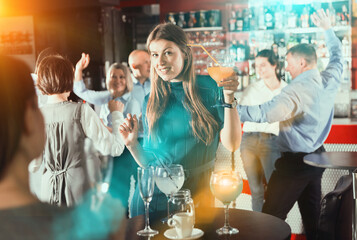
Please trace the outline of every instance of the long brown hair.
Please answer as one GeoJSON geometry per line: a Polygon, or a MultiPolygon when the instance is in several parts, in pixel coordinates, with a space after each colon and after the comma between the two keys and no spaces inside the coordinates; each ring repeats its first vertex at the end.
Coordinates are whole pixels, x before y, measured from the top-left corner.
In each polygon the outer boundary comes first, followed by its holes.
{"type": "Polygon", "coordinates": [[[6,171],[16,153],[19,149],[20,140],[24,130],[24,126],[26,106],[29,103],[33,108],[37,108],[37,104],[35,96],[35,90],[33,82],[30,75],[31,72],[28,66],[23,62],[7,56],[0,56],[0,125],[0,180],[3,178],[6,171]]]}
{"type": "MultiPolygon", "coordinates": [[[[197,92],[196,85],[196,80],[194,72],[192,51],[187,45],[187,36],[181,28],[171,23],[164,23],[156,26],[147,38],[147,47],[150,53],[150,45],[152,41],[162,39],[174,42],[180,49],[184,56],[184,64],[183,69],[179,76],[182,78],[184,93],[185,91],[184,106],[190,112],[192,119],[190,123],[195,137],[202,141],[207,145],[213,142],[214,137],[214,133],[218,128],[218,124],[212,115],[203,104],[201,99],[197,92]]],[[[157,127],[156,124],[166,108],[171,90],[169,83],[164,81],[156,72],[152,63],[151,68],[151,90],[148,101],[146,112],[148,125],[150,134],[155,131],[157,127]]]]}

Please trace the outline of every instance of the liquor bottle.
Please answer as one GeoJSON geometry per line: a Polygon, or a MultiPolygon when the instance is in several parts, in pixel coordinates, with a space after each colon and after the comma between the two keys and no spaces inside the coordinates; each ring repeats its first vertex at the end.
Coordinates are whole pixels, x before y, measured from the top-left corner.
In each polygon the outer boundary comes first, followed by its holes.
{"type": "Polygon", "coordinates": [[[316,10],[313,6],[313,4],[309,9],[309,26],[312,27],[316,27],[313,21],[311,20],[313,19],[312,16],[315,11],[316,13],[316,10]]]}
{"type": "Polygon", "coordinates": [[[349,24],[349,16],[346,5],[342,5],[341,20],[341,25],[345,26],[349,24]]]}
{"type": "Polygon", "coordinates": [[[255,8],[250,8],[249,15],[249,30],[256,30],[257,28],[257,23],[256,19],[255,8]]]}
{"type": "Polygon", "coordinates": [[[298,44],[298,43],[295,37],[294,36],[290,36],[289,40],[287,44],[287,49],[289,49],[294,46],[298,44]]]}
{"type": "Polygon", "coordinates": [[[182,28],[186,28],[187,26],[185,19],[185,15],[184,12],[179,12],[178,18],[177,25],[182,28]]]}
{"type": "Polygon", "coordinates": [[[303,28],[308,28],[309,26],[309,13],[306,6],[303,9],[303,11],[300,17],[300,22],[301,22],[300,26],[303,28]]]}
{"type": "Polygon", "coordinates": [[[232,32],[236,31],[236,13],[233,9],[230,14],[229,22],[229,26],[228,27],[230,32],[232,32]]]}
{"type": "Polygon", "coordinates": [[[244,71],[242,71],[242,88],[245,89],[249,86],[249,73],[247,65],[244,69],[244,71]]]}
{"type": "Polygon", "coordinates": [[[199,14],[199,18],[198,25],[200,27],[207,27],[207,21],[206,17],[207,11],[205,10],[200,10],[199,14]]]}
{"type": "Polygon", "coordinates": [[[271,9],[271,7],[266,7],[265,10],[264,17],[266,29],[274,29],[274,22],[273,13],[271,9]]]}
{"type": "Polygon", "coordinates": [[[237,60],[237,44],[236,40],[233,40],[230,45],[229,50],[229,51],[230,56],[235,63],[237,60]]]}
{"type": "Polygon", "coordinates": [[[296,28],[297,26],[296,21],[297,23],[297,17],[295,12],[293,11],[291,12],[290,13],[287,20],[288,22],[288,28],[296,28]]]}
{"type": "Polygon", "coordinates": [[[244,61],[246,57],[245,55],[246,49],[242,40],[240,40],[238,45],[237,46],[237,60],[238,62],[242,62],[244,61]]]}
{"type": "Polygon", "coordinates": [[[190,11],[189,14],[189,19],[187,24],[189,28],[191,28],[196,27],[197,21],[196,16],[196,12],[194,11],[190,11]]]}
{"type": "Polygon", "coordinates": [[[280,2],[277,6],[276,10],[274,14],[275,22],[275,29],[283,29],[284,25],[284,20],[285,22],[284,16],[283,18],[284,13],[282,9],[280,2]]]}
{"type": "Polygon", "coordinates": [[[248,60],[248,62],[249,68],[248,66],[249,72],[249,80],[250,84],[256,82],[256,78],[255,65],[254,67],[255,61],[253,60],[248,60]]]}
{"type": "Polygon", "coordinates": [[[336,26],[336,13],[335,9],[330,1],[329,5],[328,10],[329,8],[329,13],[331,21],[331,26],[336,26]]]}
{"type": "Polygon", "coordinates": [[[249,31],[250,29],[250,10],[251,9],[247,8],[243,10],[243,31],[249,31]]]}
{"type": "Polygon", "coordinates": [[[278,43],[278,53],[279,59],[285,59],[286,51],[285,39],[283,38],[281,38],[278,43]]]}
{"type": "Polygon", "coordinates": [[[250,44],[249,55],[249,59],[254,59],[258,52],[258,48],[257,43],[255,37],[251,37],[250,40],[250,42],[249,46],[250,44]]]}
{"type": "Polygon", "coordinates": [[[244,22],[243,18],[243,14],[241,9],[238,9],[237,13],[236,14],[237,18],[236,19],[236,30],[239,31],[243,31],[243,22],[244,22]]]}
{"type": "Polygon", "coordinates": [[[350,57],[351,53],[351,49],[348,38],[347,36],[344,36],[341,42],[342,42],[342,53],[344,57],[350,57]]]}
{"type": "Polygon", "coordinates": [[[168,12],[168,17],[167,18],[170,23],[176,24],[175,15],[175,13],[171,12],[169,14],[168,12]]]}
{"type": "Polygon", "coordinates": [[[258,26],[259,30],[266,30],[265,19],[264,9],[262,5],[260,8],[259,6],[258,15],[258,26]]]}

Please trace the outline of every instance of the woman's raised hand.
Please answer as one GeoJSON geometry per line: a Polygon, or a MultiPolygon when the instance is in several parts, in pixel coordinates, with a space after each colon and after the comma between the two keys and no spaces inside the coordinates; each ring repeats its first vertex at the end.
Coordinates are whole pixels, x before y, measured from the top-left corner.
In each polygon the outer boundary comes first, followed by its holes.
{"type": "Polygon", "coordinates": [[[138,143],[137,141],[138,135],[138,120],[135,114],[133,116],[129,113],[128,115],[127,113],[127,117],[124,122],[124,123],[119,126],[119,131],[122,136],[123,139],[125,144],[127,147],[132,146],[138,143]]]}
{"type": "Polygon", "coordinates": [[[82,53],[81,58],[76,64],[75,71],[75,81],[79,81],[83,79],[82,75],[82,71],[89,65],[90,59],[89,54],[82,53]]]}

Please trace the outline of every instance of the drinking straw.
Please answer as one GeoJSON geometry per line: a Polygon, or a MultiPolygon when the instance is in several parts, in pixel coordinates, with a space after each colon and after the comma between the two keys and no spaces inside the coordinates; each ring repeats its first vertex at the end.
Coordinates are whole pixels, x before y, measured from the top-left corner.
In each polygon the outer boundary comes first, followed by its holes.
{"type": "Polygon", "coordinates": [[[213,58],[211,54],[200,44],[187,44],[187,46],[194,47],[201,47],[208,55],[214,62],[220,66],[220,65],[215,58],[213,58]]]}

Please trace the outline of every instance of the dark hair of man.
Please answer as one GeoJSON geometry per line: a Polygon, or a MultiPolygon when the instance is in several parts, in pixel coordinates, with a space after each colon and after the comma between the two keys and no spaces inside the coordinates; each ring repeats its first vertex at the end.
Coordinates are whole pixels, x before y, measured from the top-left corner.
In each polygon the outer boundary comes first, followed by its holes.
{"type": "Polygon", "coordinates": [[[0,55],[0,133],[0,179],[3,177],[6,170],[18,149],[21,136],[24,130],[24,121],[25,109],[30,102],[30,106],[37,107],[37,102],[36,102],[34,85],[30,74],[31,72],[30,68],[24,63],[11,57],[0,55]]]}
{"type": "Polygon", "coordinates": [[[277,77],[280,82],[281,78],[280,69],[280,64],[278,59],[272,50],[268,49],[264,49],[264,50],[259,51],[256,56],[256,58],[258,57],[262,57],[267,59],[267,60],[272,66],[276,66],[275,71],[277,77]]]}
{"type": "Polygon", "coordinates": [[[286,55],[290,53],[291,55],[301,57],[305,59],[308,65],[315,64],[317,63],[317,57],[315,49],[312,45],[308,44],[299,44],[295,46],[290,48],[287,52],[286,55]]]}
{"type": "Polygon", "coordinates": [[[74,68],[71,62],[67,59],[61,56],[57,55],[53,55],[43,59],[40,64],[38,70],[38,78],[37,85],[39,89],[42,93],[46,95],[59,94],[72,91],[73,90],[74,72],[74,68]]]}

